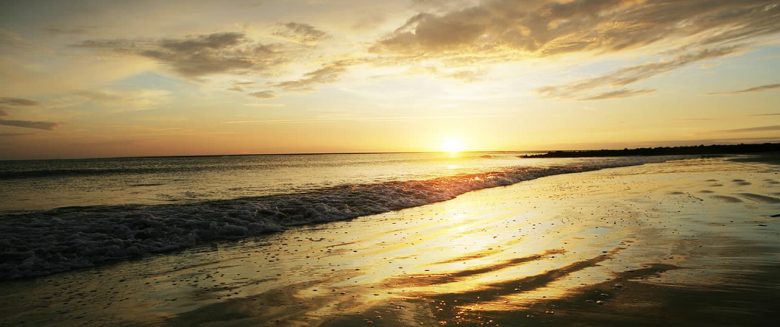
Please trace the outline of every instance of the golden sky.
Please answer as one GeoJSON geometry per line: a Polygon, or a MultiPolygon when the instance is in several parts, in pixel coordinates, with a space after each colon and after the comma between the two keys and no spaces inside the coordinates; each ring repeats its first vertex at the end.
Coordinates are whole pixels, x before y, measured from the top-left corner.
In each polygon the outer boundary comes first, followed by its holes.
{"type": "Polygon", "coordinates": [[[438,150],[455,139],[468,150],[529,150],[770,141],[780,138],[780,1],[728,0],[645,1],[641,0],[466,0],[356,1],[352,0],[96,1],[0,1],[0,159],[255,153],[422,151],[438,150]]]}

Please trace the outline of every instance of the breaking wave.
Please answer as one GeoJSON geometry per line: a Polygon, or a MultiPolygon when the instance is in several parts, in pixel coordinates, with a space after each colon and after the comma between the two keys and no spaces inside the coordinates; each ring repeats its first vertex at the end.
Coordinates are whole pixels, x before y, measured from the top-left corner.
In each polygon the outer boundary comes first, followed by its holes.
{"type": "Polygon", "coordinates": [[[217,241],[233,240],[281,231],[290,226],[341,220],[418,206],[448,200],[466,192],[493,187],[504,186],[545,176],[656,162],[672,159],[671,157],[609,159],[548,167],[521,167],[492,172],[442,177],[426,180],[393,181],[375,184],[348,184],[300,193],[178,204],[148,205],[123,205],[68,207],[50,210],[0,215],[0,280],[39,276],[181,249],[217,241]]]}

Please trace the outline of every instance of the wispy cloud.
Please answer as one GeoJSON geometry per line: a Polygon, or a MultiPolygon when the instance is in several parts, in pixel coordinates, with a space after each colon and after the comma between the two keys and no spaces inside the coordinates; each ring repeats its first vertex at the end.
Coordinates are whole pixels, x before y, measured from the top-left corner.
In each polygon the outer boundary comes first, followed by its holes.
{"type": "Polygon", "coordinates": [[[762,126],[746,128],[736,129],[725,130],[722,132],[737,133],[751,132],[772,131],[780,131],[780,125],[771,125],[769,126],[762,126]]]}
{"type": "Polygon", "coordinates": [[[620,90],[612,91],[602,93],[592,96],[578,99],[581,100],[598,100],[618,98],[622,98],[635,96],[650,93],[655,92],[655,89],[641,89],[637,90],[625,89],[620,90]]]}
{"type": "Polygon", "coordinates": [[[52,130],[59,125],[53,122],[38,121],[16,120],[12,120],[0,119],[0,125],[17,127],[37,129],[44,130],[52,130]]]}
{"type": "Polygon", "coordinates": [[[656,76],[694,62],[720,57],[734,53],[741,48],[735,46],[719,48],[707,49],[696,52],[683,54],[667,60],[625,67],[609,73],[599,76],[582,80],[571,82],[567,84],[541,87],[537,91],[542,95],[548,97],[571,98],[580,97],[581,93],[604,87],[621,87],[656,76]]]}
{"type": "Polygon", "coordinates": [[[277,95],[274,92],[270,91],[256,91],[258,92],[253,92],[248,94],[250,95],[257,98],[266,99],[273,98],[277,95]]]}
{"type": "MultiPolygon", "coordinates": [[[[350,67],[366,64],[385,64],[375,58],[356,58],[354,59],[342,59],[333,61],[323,64],[318,68],[306,73],[299,78],[275,83],[270,86],[281,92],[300,91],[306,91],[314,89],[317,85],[332,83],[336,81],[349,71],[350,67]]],[[[480,78],[484,72],[480,70],[470,69],[440,69],[436,67],[414,67],[407,72],[408,74],[425,73],[435,75],[441,77],[468,82],[476,80],[480,78]]],[[[261,91],[249,94],[256,97],[264,98],[269,91],[261,91]],[[264,96],[259,96],[255,93],[259,93],[264,96]]],[[[269,93],[275,96],[275,93],[269,93]]]]}
{"type": "Polygon", "coordinates": [[[280,25],[281,29],[275,32],[274,34],[291,40],[297,42],[305,44],[314,44],[327,37],[327,33],[318,29],[311,25],[302,23],[288,22],[280,25]]]}
{"type": "MultiPolygon", "coordinates": [[[[0,125],[5,126],[39,129],[44,130],[51,130],[58,126],[58,124],[53,122],[20,120],[0,119],[0,125]]],[[[35,106],[39,105],[39,102],[30,99],[10,97],[0,97],[0,117],[8,116],[6,109],[35,106]]]]}
{"type": "Polygon", "coordinates": [[[465,82],[472,82],[480,79],[485,72],[483,70],[471,68],[462,68],[450,69],[433,66],[414,66],[408,70],[407,74],[429,74],[449,79],[453,79],[465,82]]]}
{"type": "Polygon", "coordinates": [[[52,26],[45,28],[46,33],[47,32],[53,34],[76,35],[87,33],[88,29],[84,27],[56,27],[52,26]]]}
{"type": "Polygon", "coordinates": [[[146,89],[136,90],[122,90],[99,89],[95,90],[83,90],[74,93],[87,101],[98,104],[103,107],[114,107],[124,109],[146,109],[151,108],[163,102],[169,96],[169,92],[165,90],[146,89]]]}
{"type": "Polygon", "coordinates": [[[733,91],[715,92],[709,94],[716,95],[740,94],[746,93],[759,92],[763,91],[776,89],[780,88],[780,83],[776,83],[778,84],[772,84],[764,85],[738,90],[733,91]]]}
{"type": "Polygon", "coordinates": [[[1,29],[0,30],[0,52],[11,52],[22,49],[26,49],[28,50],[33,46],[19,34],[1,29]]]}
{"type": "Polygon", "coordinates": [[[289,91],[293,91],[308,90],[312,89],[314,85],[334,82],[343,74],[347,71],[348,67],[356,63],[356,62],[349,60],[341,60],[326,64],[315,70],[307,73],[300,79],[286,81],[275,84],[275,86],[281,89],[289,91]]]}
{"type": "Polygon", "coordinates": [[[230,87],[227,89],[231,91],[242,92],[246,89],[244,88],[251,86],[255,84],[255,82],[249,81],[234,81],[230,87]]]}
{"type": "Polygon", "coordinates": [[[73,46],[84,48],[102,49],[149,58],[165,64],[181,75],[194,78],[211,74],[224,73],[239,73],[253,71],[257,72],[266,70],[289,60],[280,46],[272,44],[264,44],[250,40],[244,33],[227,32],[193,36],[181,38],[172,38],[151,40],[135,39],[121,39],[85,40],[73,46]]]}
{"type": "MultiPolygon", "coordinates": [[[[457,115],[416,115],[414,116],[378,116],[366,118],[366,117],[351,116],[335,117],[324,117],[297,119],[278,119],[256,120],[224,121],[223,124],[251,124],[274,123],[298,123],[315,122],[338,121],[409,121],[432,120],[440,121],[444,119],[466,119],[473,118],[473,116],[457,115]]],[[[509,115],[493,115],[490,117],[511,118],[513,117],[509,115]]]]}
{"type": "Polygon", "coordinates": [[[38,105],[38,102],[37,102],[33,100],[21,98],[7,97],[0,97],[0,104],[4,105],[13,106],[33,106],[38,105]]]}

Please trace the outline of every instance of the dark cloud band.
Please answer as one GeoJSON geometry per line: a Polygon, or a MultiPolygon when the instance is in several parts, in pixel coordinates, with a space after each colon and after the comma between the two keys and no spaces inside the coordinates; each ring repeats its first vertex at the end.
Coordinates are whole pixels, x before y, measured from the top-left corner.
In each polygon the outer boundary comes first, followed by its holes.
{"type": "Polygon", "coordinates": [[[52,130],[59,125],[53,122],[37,121],[15,120],[10,120],[0,119],[0,125],[16,127],[37,129],[44,130],[52,130]]]}
{"type": "Polygon", "coordinates": [[[777,84],[771,84],[758,86],[734,91],[718,92],[710,93],[714,95],[735,94],[739,94],[757,92],[765,91],[769,90],[780,89],[780,83],[775,83],[777,84]]]}
{"type": "Polygon", "coordinates": [[[31,106],[38,105],[38,102],[31,100],[22,98],[4,97],[0,97],[0,104],[4,105],[13,106],[31,106]]]}

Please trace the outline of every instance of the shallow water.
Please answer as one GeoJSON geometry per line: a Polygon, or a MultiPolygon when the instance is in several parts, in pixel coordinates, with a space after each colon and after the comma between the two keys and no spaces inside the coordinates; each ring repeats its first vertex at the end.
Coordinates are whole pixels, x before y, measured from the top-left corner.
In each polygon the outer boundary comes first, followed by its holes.
{"type": "Polygon", "coordinates": [[[229,326],[260,325],[405,326],[458,324],[465,325],[669,325],[770,325],[777,317],[780,289],[780,223],[770,216],[780,213],[778,198],[780,174],[776,166],[719,159],[696,159],[547,177],[519,184],[467,193],[449,201],[340,222],[294,228],[284,232],[241,242],[202,247],[177,253],[35,279],[0,283],[0,323],[10,325],[208,325],[229,326]]]}

